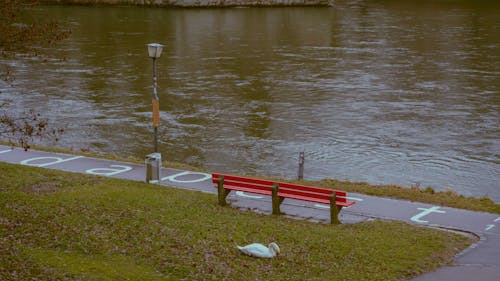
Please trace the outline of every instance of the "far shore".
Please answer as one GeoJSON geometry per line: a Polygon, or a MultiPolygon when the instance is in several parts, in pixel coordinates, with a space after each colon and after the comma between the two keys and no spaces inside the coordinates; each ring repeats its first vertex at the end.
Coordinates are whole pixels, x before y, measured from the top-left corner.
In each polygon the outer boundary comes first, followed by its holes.
{"type": "Polygon", "coordinates": [[[61,4],[84,5],[124,5],[139,6],[162,7],[196,8],[207,8],[230,7],[277,7],[296,6],[300,7],[309,6],[325,7],[334,5],[334,0],[41,0],[42,3],[49,4],[61,4]]]}

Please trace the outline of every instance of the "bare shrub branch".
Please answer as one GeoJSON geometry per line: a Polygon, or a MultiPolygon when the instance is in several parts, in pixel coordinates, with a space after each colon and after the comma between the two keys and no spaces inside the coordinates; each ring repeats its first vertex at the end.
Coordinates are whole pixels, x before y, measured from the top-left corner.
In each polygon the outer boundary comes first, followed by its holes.
{"type": "Polygon", "coordinates": [[[21,145],[27,152],[33,142],[37,139],[49,138],[57,142],[65,130],[61,128],[50,128],[48,125],[48,120],[41,117],[41,115],[32,110],[24,112],[18,116],[12,116],[7,113],[8,112],[4,110],[0,112],[0,134],[1,138],[6,140],[13,144],[21,145]]]}

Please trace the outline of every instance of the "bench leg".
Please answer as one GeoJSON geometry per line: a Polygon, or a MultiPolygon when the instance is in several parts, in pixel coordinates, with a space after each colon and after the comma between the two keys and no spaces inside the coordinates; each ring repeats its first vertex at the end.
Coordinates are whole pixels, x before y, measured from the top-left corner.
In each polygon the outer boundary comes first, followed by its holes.
{"type": "Polygon", "coordinates": [[[284,199],[283,197],[279,197],[278,194],[279,187],[278,184],[275,183],[272,188],[272,211],[273,215],[277,215],[281,214],[280,207],[280,206],[284,199]]]}
{"type": "Polygon", "coordinates": [[[230,192],[232,190],[227,190],[223,188],[224,178],[222,175],[218,180],[218,202],[220,206],[224,206],[227,205],[226,198],[230,192]]]}
{"type": "Polygon", "coordinates": [[[336,193],[334,192],[330,198],[330,208],[331,224],[341,224],[341,223],[338,217],[340,212],[342,208],[341,206],[337,206],[335,203],[336,199],[336,193]]]}
{"type": "Polygon", "coordinates": [[[341,222],[338,217],[339,214],[342,208],[343,207],[336,206],[330,207],[331,213],[331,224],[341,224],[341,222]]]}

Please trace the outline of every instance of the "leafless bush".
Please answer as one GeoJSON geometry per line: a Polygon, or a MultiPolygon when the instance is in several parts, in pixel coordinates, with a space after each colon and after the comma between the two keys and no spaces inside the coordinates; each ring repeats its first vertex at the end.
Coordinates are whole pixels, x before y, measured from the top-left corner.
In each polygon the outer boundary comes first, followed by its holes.
{"type": "Polygon", "coordinates": [[[5,110],[1,110],[7,105],[6,104],[0,105],[0,139],[6,140],[13,144],[19,145],[27,151],[35,140],[36,139],[49,138],[57,142],[65,130],[61,128],[49,128],[48,121],[46,118],[42,118],[40,113],[37,113],[32,110],[24,112],[14,117],[5,110]]]}

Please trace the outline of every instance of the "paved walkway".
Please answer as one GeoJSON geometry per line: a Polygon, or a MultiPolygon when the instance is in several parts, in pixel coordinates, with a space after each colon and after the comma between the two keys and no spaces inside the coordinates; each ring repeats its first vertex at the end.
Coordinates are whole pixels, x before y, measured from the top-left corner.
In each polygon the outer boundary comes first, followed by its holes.
{"type": "MultiPolygon", "coordinates": [[[[441,227],[473,233],[481,238],[479,242],[462,253],[455,259],[455,266],[445,267],[418,277],[414,280],[424,281],[435,280],[456,280],[496,281],[500,280],[500,216],[496,214],[477,212],[400,200],[382,198],[353,193],[349,193],[350,199],[358,203],[341,211],[340,220],[346,223],[353,223],[376,218],[395,220],[421,225],[441,227]]],[[[0,145],[0,161],[5,162],[82,173],[106,176],[141,181],[145,180],[146,170],[145,165],[141,165],[81,156],[32,150],[26,152],[21,149],[0,145]]],[[[206,173],[163,168],[161,172],[161,186],[170,186],[216,194],[216,190],[211,183],[211,175],[206,173]]],[[[286,199],[283,203],[281,210],[289,217],[321,222],[329,222],[329,207],[324,205],[286,199]]],[[[227,198],[234,206],[268,214],[272,212],[270,199],[241,192],[234,192],[227,198]]]]}

